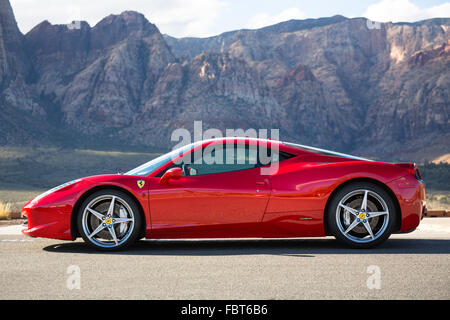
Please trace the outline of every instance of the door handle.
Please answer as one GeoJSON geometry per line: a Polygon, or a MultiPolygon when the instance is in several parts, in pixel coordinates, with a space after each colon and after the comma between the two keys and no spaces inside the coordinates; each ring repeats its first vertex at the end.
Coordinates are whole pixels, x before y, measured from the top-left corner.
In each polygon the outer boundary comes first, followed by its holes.
{"type": "Polygon", "coordinates": [[[260,185],[267,185],[268,184],[267,180],[259,180],[255,182],[257,183],[255,184],[260,185]]]}

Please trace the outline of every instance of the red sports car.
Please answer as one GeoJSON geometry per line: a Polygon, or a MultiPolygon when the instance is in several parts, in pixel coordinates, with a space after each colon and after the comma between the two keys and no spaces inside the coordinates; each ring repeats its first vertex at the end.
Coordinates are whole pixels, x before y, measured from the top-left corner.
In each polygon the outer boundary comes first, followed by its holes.
{"type": "Polygon", "coordinates": [[[124,248],[144,237],[151,239],[199,238],[277,238],[333,236],[352,247],[359,248],[373,247],[383,242],[394,232],[409,232],[415,229],[426,214],[425,187],[415,164],[397,164],[378,162],[320,149],[279,141],[245,138],[220,138],[193,143],[161,156],[127,173],[87,177],[69,182],[48,191],[27,203],[22,210],[28,219],[28,228],[22,232],[28,236],[72,240],[81,236],[88,245],[101,250],[115,250],[124,248]]]}

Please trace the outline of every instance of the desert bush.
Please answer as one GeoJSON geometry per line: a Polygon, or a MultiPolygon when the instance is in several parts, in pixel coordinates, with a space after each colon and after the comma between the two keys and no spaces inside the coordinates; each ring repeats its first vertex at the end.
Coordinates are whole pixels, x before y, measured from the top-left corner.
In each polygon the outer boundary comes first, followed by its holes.
{"type": "Polygon", "coordinates": [[[450,191],[450,164],[446,163],[441,163],[437,164],[428,162],[418,166],[421,173],[422,177],[426,184],[427,189],[440,190],[450,191]]]}
{"type": "Polygon", "coordinates": [[[5,203],[0,202],[0,220],[5,220],[10,218],[11,209],[11,205],[9,203],[3,204],[5,203]]]}

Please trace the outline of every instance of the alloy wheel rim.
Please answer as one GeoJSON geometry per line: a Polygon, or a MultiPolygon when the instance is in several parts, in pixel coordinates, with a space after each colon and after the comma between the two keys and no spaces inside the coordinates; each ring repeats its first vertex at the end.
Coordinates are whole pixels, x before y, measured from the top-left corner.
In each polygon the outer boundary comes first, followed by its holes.
{"type": "Polygon", "coordinates": [[[341,234],[351,241],[358,243],[368,243],[374,241],[383,235],[387,228],[389,221],[390,214],[386,203],[382,197],[374,191],[366,189],[359,189],[351,192],[344,196],[340,201],[336,210],[336,222],[341,234]]]}
{"type": "Polygon", "coordinates": [[[83,211],[82,222],[83,231],[90,242],[100,247],[107,248],[111,248],[119,246],[125,242],[131,235],[134,229],[135,221],[134,212],[125,200],[118,196],[110,195],[102,195],[90,201],[83,211]]]}

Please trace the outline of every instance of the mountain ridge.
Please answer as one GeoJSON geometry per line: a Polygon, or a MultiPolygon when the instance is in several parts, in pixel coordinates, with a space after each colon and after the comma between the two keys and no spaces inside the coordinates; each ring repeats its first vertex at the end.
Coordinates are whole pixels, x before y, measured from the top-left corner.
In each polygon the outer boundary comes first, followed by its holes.
{"type": "MultiPolygon", "coordinates": [[[[427,157],[450,152],[449,107],[450,60],[449,55],[449,18],[438,18],[412,23],[383,23],[378,30],[368,28],[367,19],[338,16],[317,19],[293,20],[255,30],[237,30],[206,38],[173,38],[163,34],[139,12],[126,11],[118,15],[108,15],[93,27],[82,21],[78,30],[43,21],[24,35],[1,29],[0,48],[14,38],[18,43],[20,60],[10,59],[16,51],[7,49],[7,59],[0,57],[0,61],[8,61],[8,83],[0,92],[0,121],[2,125],[0,139],[2,145],[29,145],[52,144],[77,146],[86,144],[117,148],[141,148],[168,149],[172,130],[182,127],[191,129],[195,120],[203,120],[204,129],[211,127],[225,132],[225,128],[280,128],[281,139],[377,158],[423,160],[427,157]]],[[[0,13],[6,14],[7,29],[14,31],[13,14],[8,0],[0,0],[0,13]]]]}

